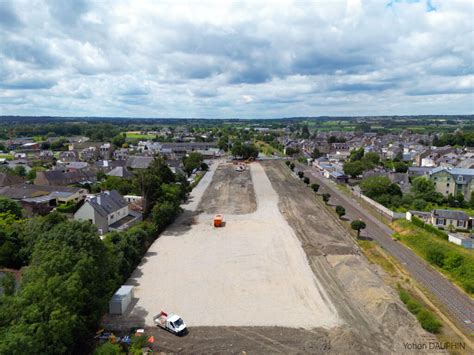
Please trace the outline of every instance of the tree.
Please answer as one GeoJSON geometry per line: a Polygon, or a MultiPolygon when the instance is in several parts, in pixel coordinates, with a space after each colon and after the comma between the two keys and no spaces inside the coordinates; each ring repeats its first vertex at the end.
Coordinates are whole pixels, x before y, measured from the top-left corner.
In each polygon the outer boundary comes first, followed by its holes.
{"type": "Polygon", "coordinates": [[[368,196],[370,198],[375,198],[382,195],[387,193],[388,187],[392,184],[389,178],[385,176],[371,176],[361,181],[360,187],[364,195],[368,196]]]}
{"type": "Polygon", "coordinates": [[[118,135],[117,135],[112,139],[112,143],[115,147],[119,148],[123,146],[124,143],[125,145],[126,140],[124,136],[125,135],[120,134],[118,135]]]}
{"type": "Polygon", "coordinates": [[[310,137],[310,134],[309,129],[307,124],[306,124],[302,126],[301,137],[301,138],[306,139],[310,137]]]}
{"type": "Polygon", "coordinates": [[[2,196],[0,196],[0,213],[10,213],[16,217],[17,218],[21,218],[23,214],[23,210],[20,204],[19,203],[15,201],[2,196]]]}
{"type": "Polygon", "coordinates": [[[6,296],[12,296],[15,292],[16,283],[15,278],[13,274],[9,272],[7,272],[0,280],[0,285],[3,289],[6,296]]]}
{"type": "Polygon", "coordinates": [[[350,152],[350,156],[349,158],[351,162],[360,161],[364,156],[364,149],[362,146],[361,148],[353,150],[350,152]]]}
{"type": "Polygon", "coordinates": [[[353,178],[355,178],[363,173],[366,169],[364,162],[360,161],[356,161],[352,162],[348,162],[344,163],[343,168],[345,174],[350,176],[353,178]]]}
{"type": "Polygon", "coordinates": [[[200,170],[204,171],[208,171],[209,169],[209,167],[207,163],[203,162],[202,162],[200,166],[200,170]]]}
{"type": "Polygon", "coordinates": [[[470,197],[469,203],[469,207],[472,209],[474,209],[474,191],[472,191],[470,197]]]}
{"type": "Polygon", "coordinates": [[[203,162],[203,158],[202,154],[196,152],[192,152],[187,155],[187,156],[183,158],[184,169],[186,173],[187,173],[189,177],[195,169],[198,169],[203,162]]]}
{"type": "Polygon", "coordinates": [[[285,164],[289,167],[291,163],[290,161],[285,161],[285,164]]]}
{"type": "Polygon", "coordinates": [[[360,232],[361,230],[366,228],[366,225],[364,221],[360,220],[355,220],[351,222],[351,227],[352,229],[357,231],[357,237],[361,236],[360,235],[360,232]]]}
{"type": "Polygon", "coordinates": [[[298,154],[300,153],[300,149],[298,148],[289,147],[285,149],[285,154],[289,156],[294,156],[292,155],[298,154]]]}
{"type": "Polygon", "coordinates": [[[326,193],[322,194],[323,201],[326,203],[328,203],[330,199],[331,195],[329,193],[326,193]]]}
{"type": "Polygon", "coordinates": [[[14,175],[21,176],[21,177],[25,177],[26,175],[26,170],[24,166],[20,165],[17,165],[13,170],[14,175]]]}
{"type": "Polygon", "coordinates": [[[309,185],[310,181],[311,180],[307,177],[305,177],[304,176],[303,181],[306,185],[309,185]]]}
{"type": "Polygon", "coordinates": [[[304,175],[304,172],[302,171],[298,171],[298,173],[297,174],[300,179],[303,179],[304,175]]]}
{"type": "Polygon", "coordinates": [[[319,150],[319,149],[315,147],[311,155],[312,160],[313,159],[316,159],[322,156],[322,154],[319,150]]]}
{"type": "Polygon", "coordinates": [[[311,187],[314,192],[317,193],[320,187],[320,185],[316,183],[312,183],[314,184],[311,184],[311,187]]]}
{"type": "Polygon", "coordinates": [[[291,163],[290,166],[289,165],[291,171],[294,171],[295,165],[294,163],[291,163]]]}
{"type": "Polygon", "coordinates": [[[107,341],[95,349],[94,354],[95,355],[118,355],[125,354],[120,345],[121,344],[115,344],[109,341],[107,341]]]}
{"type": "Polygon", "coordinates": [[[371,163],[375,166],[380,164],[380,158],[378,154],[374,152],[369,152],[364,155],[363,160],[371,163]]]}
{"type": "Polygon", "coordinates": [[[346,213],[346,211],[344,207],[339,205],[337,206],[336,206],[335,210],[339,217],[340,218],[342,218],[346,213]]]}
{"type": "Polygon", "coordinates": [[[236,142],[232,147],[231,152],[233,156],[243,158],[241,159],[257,158],[259,153],[258,149],[255,145],[251,144],[243,144],[239,142],[236,142]]]}

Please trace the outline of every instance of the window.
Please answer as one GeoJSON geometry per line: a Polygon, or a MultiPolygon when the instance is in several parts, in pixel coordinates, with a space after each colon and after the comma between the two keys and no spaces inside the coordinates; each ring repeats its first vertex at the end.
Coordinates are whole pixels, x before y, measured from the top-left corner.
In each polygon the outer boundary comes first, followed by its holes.
{"type": "Polygon", "coordinates": [[[465,227],[465,221],[458,220],[457,223],[457,227],[465,227]]]}
{"type": "Polygon", "coordinates": [[[446,222],[444,218],[438,218],[437,220],[437,224],[440,225],[445,225],[446,222]]]}
{"type": "Polygon", "coordinates": [[[451,185],[448,183],[445,185],[448,187],[451,185]]]}

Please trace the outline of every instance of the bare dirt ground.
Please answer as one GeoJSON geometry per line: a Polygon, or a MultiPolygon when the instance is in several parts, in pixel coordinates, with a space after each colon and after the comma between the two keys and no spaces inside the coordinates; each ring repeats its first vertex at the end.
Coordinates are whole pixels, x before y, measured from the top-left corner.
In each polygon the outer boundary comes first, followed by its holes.
{"type": "Polygon", "coordinates": [[[215,213],[234,214],[246,214],[255,212],[257,206],[255,194],[249,168],[241,172],[235,171],[236,165],[230,164],[220,164],[217,168],[214,174],[214,178],[208,187],[199,205],[198,209],[208,213],[217,214],[215,213]]]}
{"type": "MultiPolygon", "coordinates": [[[[227,197],[219,198],[219,191],[230,191],[233,187],[223,187],[233,183],[232,174],[214,166],[194,191],[182,217],[156,241],[128,282],[135,285],[135,307],[124,317],[108,319],[105,324],[109,329],[124,330],[132,326],[147,325],[146,333],[155,335],[154,350],[166,352],[197,353],[306,353],[361,354],[408,353],[402,343],[424,343],[436,340],[420,328],[415,318],[405,310],[394,291],[385,285],[378,269],[374,269],[359,252],[350,236],[340,223],[299,179],[293,177],[283,162],[252,163],[252,172],[246,177],[253,180],[257,209],[252,213],[223,215],[227,223],[223,229],[214,229],[211,225],[212,215],[223,210],[204,212],[206,199],[218,208],[240,211],[227,197]],[[163,309],[181,314],[190,327],[189,335],[180,338],[149,325],[152,316],[163,309]]],[[[250,196],[238,196],[239,201],[251,200],[250,196]]],[[[246,188],[246,193],[251,195],[253,189],[246,188]]]]}

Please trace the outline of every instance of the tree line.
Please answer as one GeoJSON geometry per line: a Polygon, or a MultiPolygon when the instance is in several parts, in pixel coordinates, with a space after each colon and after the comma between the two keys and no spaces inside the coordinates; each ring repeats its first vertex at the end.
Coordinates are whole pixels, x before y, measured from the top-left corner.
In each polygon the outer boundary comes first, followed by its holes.
{"type": "Polygon", "coordinates": [[[108,233],[104,240],[100,240],[96,227],[87,222],[70,221],[58,212],[27,219],[23,217],[21,207],[15,202],[4,198],[0,199],[0,266],[23,270],[20,286],[16,292],[8,292],[0,298],[0,354],[27,353],[86,353],[92,350],[91,340],[107,307],[108,301],[117,288],[126,280],[139,263],[147,249],[165,227],[175,219],[180,212],[180,202],[185,199],[189,188],[186,180],[174,175],[161,157],[156,157],[152,164],[139,175],[139,187],[145,198],[144,212],[146,220],[126,231],[108,233]]]}

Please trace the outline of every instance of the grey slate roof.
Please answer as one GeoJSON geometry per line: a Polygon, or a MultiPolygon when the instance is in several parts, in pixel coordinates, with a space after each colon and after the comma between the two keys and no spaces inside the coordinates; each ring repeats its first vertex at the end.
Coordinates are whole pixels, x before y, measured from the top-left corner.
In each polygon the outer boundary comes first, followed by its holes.
{"type": "Polygon", "coordinates": [[[467,214],[462,211],[450,210],[435,209],[434,211],[433,209],[433,216],[437,218],[441,218],[459,220],[468,220],[469,218],[467,214]]]}
{"type": "Polygon", "coordinates": [[[133,169],[146,169],[151,163],[154,159],[153,157],[137,156],[131,156],[127,159],[127,163],[126,166],[133,169]]]}
{"type": "Polygon", "coordinates": [[[128,205],[126,201],[116,190],[109,191],[103,192],[92,198],[88,201],[90,204],[101,216],[106,217],[110,214],[115,212],[128,205]]]}
{"type": "Polygon", "coordinates": [[[114,176],[124,178],[126,179],[131,178],[134,176],[126,167],[118,166],[106,174],[109,176],[114,176]]]}

